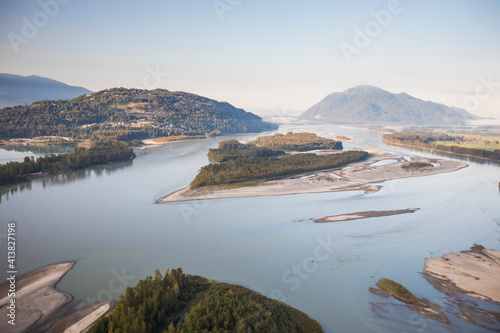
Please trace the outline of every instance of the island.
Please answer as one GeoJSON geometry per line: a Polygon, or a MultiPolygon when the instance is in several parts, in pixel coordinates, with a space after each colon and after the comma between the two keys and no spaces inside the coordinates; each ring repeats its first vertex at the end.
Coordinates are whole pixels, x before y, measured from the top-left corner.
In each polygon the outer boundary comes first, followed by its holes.
{"type": "Polygon", "coordinates": [[[445,153],[471,157],[493,161],[500,162],[500,136],[489,135],[451,134],[432,132],[416,132],[404,131],[402,132],[392,133],[383,135],[383,141],[389,144],[398,146],[411,147],[437,151],[445,153]]]}
{"type": "Polygon", "coordinates": [[[273,332],[319,333],[323,331],[319,323],[300,311],[281,302],[264,296],[247,288],[238,285],[214,281],[200,276],[186,274],[180,269],[167,269],[163,276],[159,270],[155,271],[154,277],[150,276],[138,282],[137,286],[127,288],[125,295],[121,297],[113,311],[107,316],[100,319],[89,329],[88,333],[122,332],[126,328],[128,332],[273,332]]]}
{"type": "Polygon", "coordinates": [[[442,159],[432,159],[415,156],[405,156],[390,154],[377,150],[359,150],[341,151],[341,145],[334,145],[335,140],[318,137],[311,133],[289,133],[285,135],[276,135],[258,138],[254,141],[245,144],[232,140],[222,141],[217,149],[211,149],[207,155],[213,163],[203,167],[188,186],[158,199],[157,203],[162,203],[197,200],[262,196],[267,196],[359,190],[369,193],[377,192],[381,187],[377,184],[388,180],[431,175],[458,170],[467,167],[466,163],[442,159]],[[297,142],[306,141],[303,145],[294,145],[299,151],[289,151],[290,144],[295,138],[297,142]]]}

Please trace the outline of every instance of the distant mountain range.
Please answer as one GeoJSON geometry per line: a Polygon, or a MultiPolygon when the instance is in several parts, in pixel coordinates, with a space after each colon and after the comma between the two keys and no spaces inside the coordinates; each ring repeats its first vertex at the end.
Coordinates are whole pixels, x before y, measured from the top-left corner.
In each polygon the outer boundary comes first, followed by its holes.
{"type": "Polygon", "coordinates": [[[54,80],[34,75],[30,76],[24,76],[9,74],[0,74],[0,108],[18,105],[30,104],[36,101],[45,100],[71,99],[83,95],[92,93],[92,91],[81,87],[73,86],[54,80]]]}
{"type": "Polygon", "coordinates": [[[338,92],[330,94],[317,104],[311,107],[300,116],[301,119],[332,123],[392,123],[406,125],[461,125],[470,120],[481,119],[458,107],[449,107],[442,104],[421,100],[404,93],[394,94],[373,86],[358,86],[342,92],[338,92]]]}

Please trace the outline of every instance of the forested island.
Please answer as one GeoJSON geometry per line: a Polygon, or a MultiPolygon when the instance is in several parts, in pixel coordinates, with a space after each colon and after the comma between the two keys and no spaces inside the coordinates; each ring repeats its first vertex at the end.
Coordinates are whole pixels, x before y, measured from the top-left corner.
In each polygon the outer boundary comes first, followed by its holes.
{"type": "Polygon", "coordinates": [[[111,136],[119,140],[180,135],[196,135],[211,136],[220,134],[250,132],[259,132],[276,128],[274,124],[266,123],[258,116],[235,107],[225,102],[220,102],[193,94],[182,92],[173,92],[161,89],[151,90],[113,88],[67,100],[48,100],[36,102],[31,104],[0,109],[0,137],[16,138],[54,135],[75,138],[88,138],[94,134],[101,136],[111,136]]]}
{"type": "Polygon", "coordinates": [[[491,142],[488,140],[484,140],[489,147],[476,145],[476,147],[471,145],[467,146],[463,144],[465,140],[464,135],[451,135],[439,133],[413,132],[400,132],[396,133],[383,135],[383,140],[388,143],[393,144],[420,148],[475,157],[500,162],[500,149],[498,149],[498,141],[491,142]]]}
{"type": "Polygon", "coordinates": [[[203,277],[186,274],[180,269],[167,269],[164,277],[157,269],[154,275],[139,281],[135,287],[128,287],[125,294],[121,296],[114,310],[107,316],[103,317],[90,328],[89,333],[146,332],[166,332],[170,333],[181,332],[281,332],[285,333],[298,332],[308,333],[323,332],[320,324],[303,313],[279,301],[265,297],[242,286],[213,281],[203,277]]]}
{"type": "Polygon", "coordinates": [[[254,141],[244,144],[234,140],[221,141],[217,149],[211,149],[208,154],[211,161],[218,162],[202,167],[190,185],[192,189],[208,186],[215,186],[256,181],[282,177],[303,172],[334,168],[363,160],[368,157],[368,153],[361,151],[333,152],[329,154],[319,155],[313,153],[285,154],[283,150],[275,149],[290,149],[297,148],[302,151],[322,149],[337,150],[342,148],[342,144],[335,140],[318,137],[314,134],[308,133],[287,133],[289,134],[259,137],[254,141]]]}
{"type": "Polygon", "coordinates": [[[27,156],[25,157],[23,162],[14,162],[12,161],[0,166],[0,185],[6,185],[26,181],[30,175],[35,173],[52,174],[81,169],[89,166],[133,158],[135,156],[132,149],[128,143],[109,138],[97,138],[90,141],[88,148],[82,147],[76,147],[72,153],[57,155],[53,154],[36,158],[27,156]]]}

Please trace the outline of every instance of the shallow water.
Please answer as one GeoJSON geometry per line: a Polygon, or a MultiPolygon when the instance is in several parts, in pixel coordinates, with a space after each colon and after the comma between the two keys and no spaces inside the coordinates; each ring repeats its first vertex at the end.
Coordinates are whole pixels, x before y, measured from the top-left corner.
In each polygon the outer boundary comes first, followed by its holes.
{"type": "MultiPolygon", "coordinates": [[[[157,198],[188,185],[199,168],[208,163],[207,152],[224,138],[215,138],[172,143],[160,148],[139,152],[134,162],[88,169],[75,173],[34,180],[23,189],[4,191],[0,207],[1,233],[10,219],[17,222],[19,274],[54,263],[73,260],[78,262],[57,287],[74,295],[73,308],[78,308],[111,298],[117,299],[127,285],[135,285],[137,280],[167,267],[182,267],[185,272],[245,285],[265,295],[281,299],[318,320],[326,331],[373,332],[473,332],[482,330],[447,313],[452,323],[447,325],[416,315],[408,309],[394,306],[398,301],[381,298],[367,291],[381,278],[388,277],[404,285],[418,297],[424,297],[438,304],[448,304],[448,298],[433,288],[421,275],[425,258],[467,249],[475,243],[499,250],[500,222],[499,165],[470,162],[470,167],[451,173],[383,182],[380,192],[366,194],[361,191],[231,199],[163,204],[154,204],[157,198]],[[415,213],[335,223],[314,224],[311,219],[360,211],[404,209],[421,208],[415,213]]],[[[435,156],[426,152],[413,152],[383,145],[380,133],[321,125],[287,125],[279,129],[283,133],[294,129],[309,130],[332,138],[339,134],[353,137],[366,148],[380,147],[389,152],[435,156]]],[[[251,140],[258,135],[235,135],[239,140],[251,140]]],[[[0,268],[6,273],[6,263],[1,261],[0,268]]],[[[345,142],[346,149],[359,146],[345,142]]],[[[0,150],[0,158],[7,158],[4,151],[0,150]]],[[[487,304],[499,311],[498,306],[487,304]]]]}

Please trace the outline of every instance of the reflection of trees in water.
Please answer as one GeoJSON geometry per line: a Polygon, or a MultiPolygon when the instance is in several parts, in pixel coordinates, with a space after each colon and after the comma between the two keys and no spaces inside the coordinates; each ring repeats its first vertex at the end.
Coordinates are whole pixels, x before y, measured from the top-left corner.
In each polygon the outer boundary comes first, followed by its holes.
{"type": "Polygon", "coordinates": [[[31,190],[34,183],[41,183],[43,188],[71,183],[85,178],[94,174],[98,177],[112,173],[132,166],[133,162],[132,160],[104,165],[96,166],[70,172],[62,173],[64,174],[49,175],[33,178],[30,181],[0,188],[0,203],[4,200],[9,200],[9,198],[19,192],[20,193],[26,190],[31,190]]]}
{"type": "Polygon", "coordinates": [[[42,155],[58,154],[65,153],[71,153],[75,149],[76,145],[32,145],[28,146],[22,145],[6,145],[1,148],[8,151],[13,151],[30,153],[42,155]]]}
{"type": "Polygon", "coordinates": [[[499,165],[499,162],[492,160],[487,159],[483,159],[476,157],[466,155],[462,155],[453,153],[449,153],[435,150],[424,149],[422,148],[399,145],[392,145],[389,143],[385,143],[390,147],[395,147],[399,149],[406,149],[404,150],[419,152],[427,154],[433,157],[440,157],[451,158],[465,162],[474,162],[480,164],[488,164],[499,165]]]}

